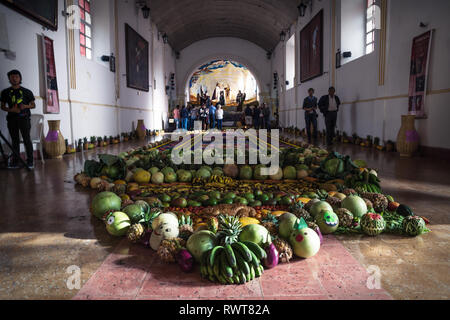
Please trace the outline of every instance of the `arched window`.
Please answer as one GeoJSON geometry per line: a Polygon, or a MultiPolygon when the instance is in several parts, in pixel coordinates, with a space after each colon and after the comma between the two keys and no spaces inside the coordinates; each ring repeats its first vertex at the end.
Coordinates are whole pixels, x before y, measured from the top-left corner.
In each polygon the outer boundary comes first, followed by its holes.
{"type": "Polygon", "coordinates": [[[366,21],[366,33],[365,54],[369,54],[373,52],[374,51],[375,41],[375,30],[376,14],[376,10],[377,6],[375,4],[375,0],[367,0],[366,21]]]}
{"type": "Polygon", "coordinates": [[[285,69],[286,75],[286,90],[288,90],[294,87],[295,73],[296,66],[295,61],[295,35],[292,35],[290,39],[287,41],[286,46],[286,71],[285,69]]]}

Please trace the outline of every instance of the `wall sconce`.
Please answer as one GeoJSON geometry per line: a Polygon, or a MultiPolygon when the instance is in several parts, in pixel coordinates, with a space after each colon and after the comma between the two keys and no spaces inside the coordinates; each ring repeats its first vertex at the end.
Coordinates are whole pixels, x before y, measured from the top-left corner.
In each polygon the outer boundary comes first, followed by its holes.
{"type": "Polygon", "coordinates": [[[286,32],[283,30],[280,34],[280,41],[283,42],[285,41],[286,37],[286,32]]]}
{"type": "Polygon", "coordinates": [[[168,42],[168,37],[166,33],[164,33],[164,35],[162,37],[164,43],[167,44],[168,42]]]}
{"type": "Polygon", "coordinates": [[[272,55],[272,52],[271,51],[267,51],[266,55],[268,60],[270,60],[272,55]]]}
{"type": "Polygon", "coordinates": [[[312,0],[301,0],[301,1],[297,8],[298,8],[299,14],[300,17],[304,17],[308,6],[308,4],[311,8],[311,12],[312,10],[312,0]]]}
{"type": "Polygon", "coordinates": [[[150,12],[150,8],[146,5],[141,8],[143,14],[143,18],[146,19],[150,18],[149,17],[150,12]]]}
{"type": "Polygon", "coordinates": [[[176,59],[180,59],[180,52],[176,51],[175,54],[176,59]]]}

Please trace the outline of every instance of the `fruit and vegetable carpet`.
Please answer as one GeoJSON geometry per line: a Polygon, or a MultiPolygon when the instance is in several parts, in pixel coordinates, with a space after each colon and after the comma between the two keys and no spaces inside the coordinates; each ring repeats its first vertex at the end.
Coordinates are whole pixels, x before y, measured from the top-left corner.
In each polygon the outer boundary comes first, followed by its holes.
{"type": "MultiPolygon", "coordinates": [[[[336,234],[349,236],[357,234],[372,238],[384,233],[401,236],[416,237],[429,231],[427,218],[417,214],[406,204],[396,202],[392,195],[384,194],[377,170],[368,167],[363,159],[355,159],[305,143],[282,138],[278,148],[279,166],[269,175],[265,169],[269,165],[248,163],[249,153],[262,149],[269,149],[270,144],[255,135],[248,137],[244,154],[248,162],[241,164],[198,164],[194,162],[177,164],[172,160],[172,149],[183,146],[167,138],[118,155],[104,154],[97,160],[85,160],[83,171],[73,177],[78,185],[98,191],[90,205],[90,213],[105,224],[104,232],[110,236],[124,238],[79,292],[74,299],[392,299],[381,286],[377,274],[361,265],[336,238],[336,234]]],[[[184,141],[192,147],[186,149],[194,156],[195,147],[201,145],[204,150],[208,145],[201,135],[188,135],[184,141]]]]}

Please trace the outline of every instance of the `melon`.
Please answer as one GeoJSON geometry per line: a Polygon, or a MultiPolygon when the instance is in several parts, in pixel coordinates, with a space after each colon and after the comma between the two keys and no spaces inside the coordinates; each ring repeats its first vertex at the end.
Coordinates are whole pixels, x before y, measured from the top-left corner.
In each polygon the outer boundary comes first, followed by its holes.
{"type": "Polygon", "coordinates": [[[411,236],[416,236],[421,234],[425,232],[426,228],[425,222],[421,217],[417,216],[408,216],[404,218],[403,223],[403,231],[407,234],[411,236]]]}
{"type": "Polygon", "coordinates": [[[316,201],[311,207],[309,211],[311,215],[315,218],[322,210],[331,211],[333,211],[333,209],[329,203],[325,201],[316,201]]]}
{"type": "Polygon", "coordinates": [[[380,214],[372,213],[365,213],[361,218],[360,222],[361,228],[365,234],[369,235],[370,236],[374,236],[378,235],[382,233],[386,226],[386,224],[383,218],[380,214]]]}
{"type": "Polygon", "coordinates": [[[297,171],[297,179],[302,179],[308,176],[308,174],[307,170],[301,169],[297,171]]]}
{"type": "Polygon", "coordinates": [[[149,171],[151,174],[152,175],[160,171],[158,167],[153,167],[149,169],[149,171]]]}
{"type": "Polygon", "coordinates": [[[341,202],[341,207],[346,209],[350,211],[353,215],[353,216],[361,218],[364,214],[366,214],[368,209],[367,208],[366,202],[360,197],[355,195],[351,195],[347,197],[341,202]]]}
{"type": "Polygon", "coordinates": [[[276,173],[270,176],[270,179],[273,180],[277,180],[277,181],[282,179],[283,177],[283,171],[279,166],[278,169],[276,173]]]}
{"type": "Polygon", "coordinates": [[[130,219],[126,213],[120,212],[114,212],[110,214],[109,214],[105,221],[106,223],[106,228],[109,234],[113,235],[114,236],[124,236],[127,232],[130,226],[131,226],[131,222],[130,219]]]}
{"type": "Polygon", "coordinates": [[[103,217],[108,211],[112,210],[119,211],[121,208],[121,198],[114,193],[105,191],[97,194],[93,199],[91,205],[90,209],[92,214],[99,219],[103,219],[103,217]]]}
{"type": "Polygon", "coordinates": [[[172,183],[177,181],[177,177],[176,173],[172,172],[169,172],[163,176],[166,176],[164,177],[164,181],[167,183],[172,183]]]}
{"type": "Polygon", "coordinates": [[[164,175],[168,175],[166,174],[170,172],[174,173],[175,172],[173,168],[169,167],[166,167],[162,169],[161,171],[164,175]]]}
{"type": "Polygon", "coordinates": [[[197,178],[204,179],[208,179],[211,175],[211,171],[205,168],[200,168],[202,169],[197,170],[195,174],[196,179],[197,178]]]}
{"type": "Polygon", "coordinates": [[[250,241],[257,244],[262,247],[263,247],[267,244],[271,244],[271,237],[269,231],[263,226],[259,224],[249,224],[244,227],[243,227],[241,232],[239,235],[239,240],[242,242],[246,241],[250,241]]]}
{"type": "Polygon", "coordinates": [[[186,247],[190,253],[194,256],[195,260],[200,263],[202,259],[203,254],[216,246],[216,237],[214,233],[210,231],[206,230],[200,230],[191,235],[186,243],[186,247]]]}
{"type": "Polygon", "coordinates": [[[288,166],[283,169],[283,175],[284,179],[286,179],[293,180],[297,178],[297,172],[294,166],[288,166]]]}
{"type": "Polygon", "coordinates": [[[164,181],[164,174],[161,172],[156,172],[156,173],[152,175],[151,180],[152,183],[155,184],[162,184],[164,181]]]}
{"type": "Polygon", "coordinates": [[[255,167],[254,174],[254,179],[259,180],[263,180],[267,179],[267,175],[263,175],[262,173],[262,169],[266,167],[263,165],[258,165],[255,167]]]}
{"type": "Polygon", "coordinates": [[[320,239],[317,233],[313,230],[309,228],[304,228],[299,230],[295,230],[290,234],[289,241],[293,249],[293,253],[297,256],[303,258],[309,258],[315,255],[320,249],[320,239]]]}
{"type": "Polygon", "coordinates": [[[315,218],[318,225],[322,234],[330,234],[336,231],[339,225],[339,220],[337,216],[333,211],[323,210],[315,217],[315,218]]]}
{"type": "Polygon", "coordinates": [[[238,177],[239,173],[239,169],[237,165],[233,164],[225,164],[223,169],[224,175],[230,177],[234,179],[238,177]]]}
{"type": "Polygon", "coordinates": [[[279,233],[280,237],[287,240],[294,229],[294,226],[298,219],[294,214],[288,212],[283,214],[282,214],[279,219],[279,233]]]}
{"type": "Polygon", "coordinates": [[[245,165],[240,168],[239,178],[242,180],[251,180],[253,175],[252,169],[251,166],[247,165],[245,165]]]}

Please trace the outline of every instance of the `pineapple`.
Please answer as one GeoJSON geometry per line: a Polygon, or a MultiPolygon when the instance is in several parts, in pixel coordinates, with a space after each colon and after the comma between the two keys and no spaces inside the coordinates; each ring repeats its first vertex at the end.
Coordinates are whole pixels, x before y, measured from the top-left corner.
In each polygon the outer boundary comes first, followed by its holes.
{"type": "Polygon", "coordinates": [[[128,230],[127,235],[128,240],[134,243],[138,242],[141,239],[145,232],[145,230],[142,224],[138,223],[137,224],[133,224],[128,230]]]}
{"type": "Polygon", "coordinates": [[[262,221],[261,225],[265,227],[268,230],[272,237],[277,236],[278,234],[278,226],[279,222],[276,216],[275,216],[270,213],[268,213],[264,219],[262,221]]]}
{"type": "Polygon", "coordinates": [[[185,240],[186,240],[192,235],[194,231],[193,227],[193,223],[191,217],[187,215],[181,215],[180,219],[179,220],[179,237],[185,240]]]}
{"type": "Polygon", "coordinates": [[[335,211],[335,212],[338,217],[339,221],[339,225],[345,227],[349,227],[352,225],[353,221],[353,214],[348,210],[344,208],[340,208],[335,211]]]}
{"type": "Polygon", "coordinates": [[[341,192],[347,196],[354,195],[352,194],[357,194],[357,193],[354,189],[348,188],[349,189],[345,189],[341,192]]]}
{"type": "Polygon", "coordinates": [[[310,221],[308,222],[306,222],[308,227],[309,228],[315,231],[318,229],[320,229],[318,225],[314,222],[310,221]]]}
{"type": "Polygon", "coordinates": [[[171,263],[176,262],[176,254],[180,248],[181,249],[186,244],[185,240],[184,240],[180,238],[176,238],[172,239],[166,239],[162,241],[157,251],[157,254],[163,262],[167,263],[171,263]]]}
{"type": "Polygon", "coordinates": [[[289,262],[293,255],[293,251],[291,246],[287,241],[277,237],[273,240],[273,243],[277,250],[279,254],[280,261],[283,262],[289,262]]]}
{"type": "Polygon", "coordinates": [[[370,200],[366,198],[362,198],[366,204],[366,205],[368,209],[369,210],[373,209],[373,205],[371,201],[370,200]]]}
{"type": "Polygon", "coordinates": [[[341,200],[335,197],[327,197],[325,201],[329,203],[333,209],[334,210],[336,210],[341,207],[341,200]]]}
{"type": "Polygon", "coordinates": [[[304,208],[304,204],[300,201],[294,204],[289,207],[289,211],[299,218],[304,218],[305,221],[311,220],[311,216],[309,212],[305,209],[304,208]]]}
{"type": "Polygon", "coordinates": [[[361,196],[371,201],[373,205],[373,209],[378,213],[381,213],[387,209],[388,205],[388,201],[387,197],[382,194],[376,193],[370,193],[366,192],[361,194],[361,196]]]}
{"type": "Polygon", "coordinates": [[[218,216],[219,226],[219,230],[217,233],[217,239],[221,245],[231,244],[238,241],[238,237],[242,229],[242,225],[237,217],[220,215],[218,216]]]}

